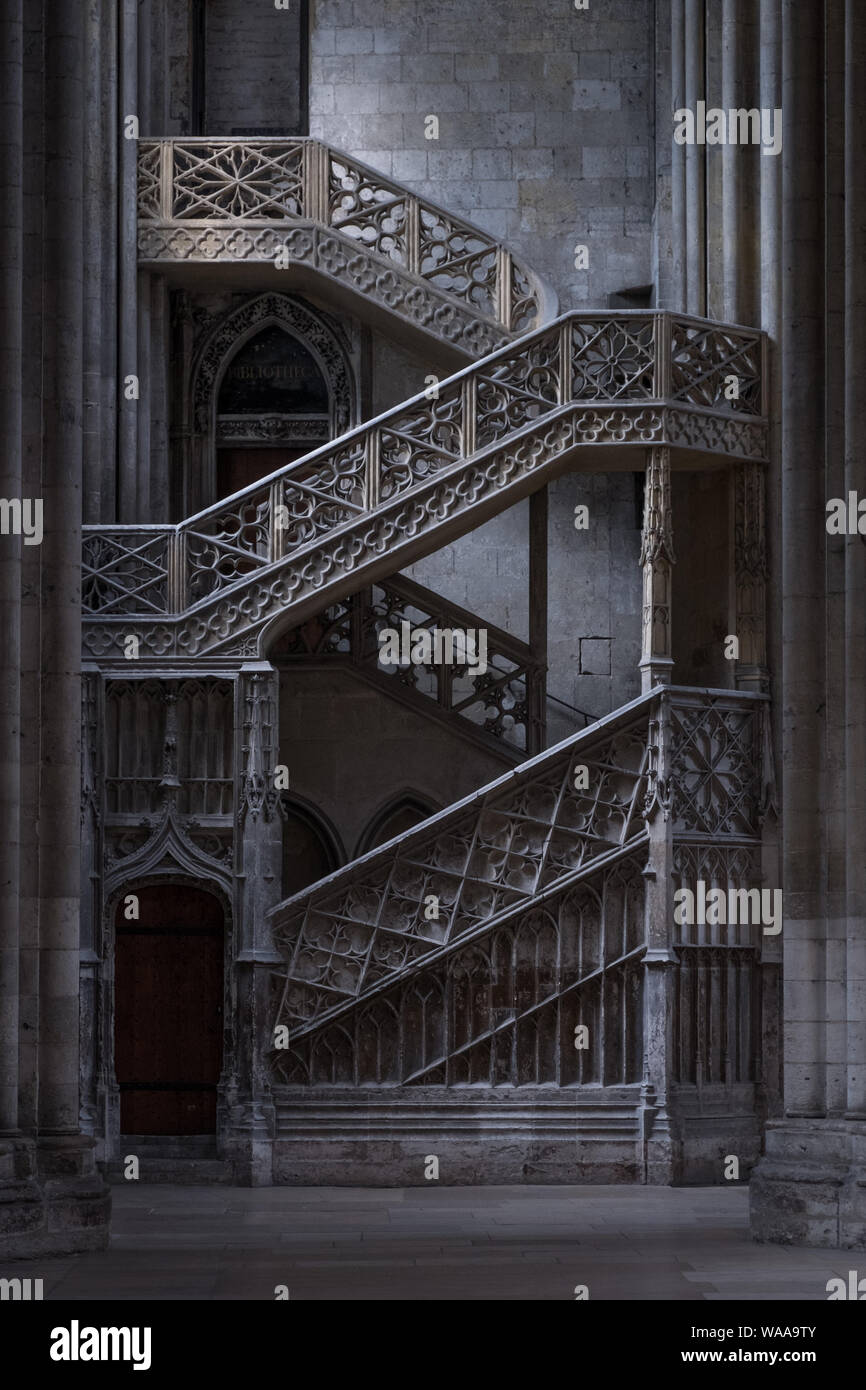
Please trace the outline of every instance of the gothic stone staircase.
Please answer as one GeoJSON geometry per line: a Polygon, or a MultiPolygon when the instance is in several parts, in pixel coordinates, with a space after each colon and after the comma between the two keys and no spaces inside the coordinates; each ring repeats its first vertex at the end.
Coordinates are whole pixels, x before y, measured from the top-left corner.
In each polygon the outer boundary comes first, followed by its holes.
{"type": "MultiPolygon", "coordinates": [[[[738,1135],[746,1162],[757,1146],[763,1081],[755,1043],[767,1019],[756,929],[673,927],[672,888],[702,878],[743,887],[761,882],[760,824],[770,798],[764,698],[731,692],[657,688],[262,917],[250,885],[269,856],[255,838],[274,815],[268,786],[276,749],[258,730],[256,675],[249,677],[235,833],[243,843],[238,931],[254,1040],[244,1082],[226,1085],[223,1102],[239,1135],[272,1146],[275,1181],[419,1182],[428,1150],[460,1181],[715,1178],[719,1147],[738,1135]]],[[[298,266],[471,361],[425,394],[421,394],[178,525],[85,527],[83,560],[84,660],[104,676],[126,669],[125,642],[134,635],[149,672],[194,673],[202,662],[230,672],[260,661],[314,618],[335,632],[362,593],[380,585],[387,602],[435,602],[421,591],[400,594],[396,571],[471,530],[568,469],[633,468],[657,450],[691,466],[709,457],[761,465],[767,458],[763,335],[753,330],[660,311],[569,313],[551,322],[554,300],[536,276],[487,235],[317,141],[143,141],[140,147],[139,262],[166,275],[217,262],[298,266]]],[[[199,861],[192,840],[175,853],[190,872],[199,861]]],[[[158,853],[178,829],[169,812],[158,853]]],[[[146,845],[128,860],[137,871],[148,863],[146,845]]]]}
{"type": "Polygon", "coordinates": [[[418,1182],[425,1155],[439,1156],[444,1181],[666,1181],[712,1168],[717,1130],[747,1158],[756,1156],[757,1039],[762,1025],[760,925],[675,926],[673,889],[704,879],[741,888],[760,882],[760,826],[767,804],[765,696],[659,687],[274,909],[269,915],[278,962],[271,967],[270,1052],[276,1120],[275,1178],[287,1182],[418,1182]],[[705,1113],[697,1119],[693,1102],[699,1092],[705,1113]]]}

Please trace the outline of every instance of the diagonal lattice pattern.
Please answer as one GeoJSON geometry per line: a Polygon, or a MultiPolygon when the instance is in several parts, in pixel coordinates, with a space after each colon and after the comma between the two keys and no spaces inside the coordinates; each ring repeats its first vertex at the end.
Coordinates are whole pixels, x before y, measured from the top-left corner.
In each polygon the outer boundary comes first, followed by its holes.
{"type": "Polygon", "coordinates": [[[82,601],[85,611],[103,614],[146,613],[164,613],[168,611],[168,532],[164,530],[147,530],[102,528],[84,535],[82,565],[82,601]]]}
{"type": "Polygon", "coordinates": [[[273,913],[274,939],[286,962],[279,1019],[294,1031],[306,1029],[434,954],[513,916],[541,894],[563,885],[597,861],[642,840],[645,831],[640,813],[647,775],[647,712],[578,736],[481,793],[403,838],[399,843],[379,850],[273,913]]]}

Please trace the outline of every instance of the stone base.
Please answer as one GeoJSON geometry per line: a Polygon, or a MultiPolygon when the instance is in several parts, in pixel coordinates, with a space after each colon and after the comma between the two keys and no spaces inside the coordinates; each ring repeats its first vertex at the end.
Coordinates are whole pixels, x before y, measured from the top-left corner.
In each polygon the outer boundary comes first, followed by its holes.
{"type": "Polygon", "coordinates": [[[746,1183],[758,1160],[761,1149],[762,1125],[755,1111],[758,1102],[753,1085],[741,1084],[728,1087],[710,1084],[699,1088],[693,1085],[678,1085],[671,1088],[670,1101],[677,1144],[677,1166],[674,1180],[677,1184],[703,1186],[719,1185],[730,1186],[734,1182],[746,1183]],[[737,1158],[737,1178],[728,1177],[731,1158],[737,1158]]]}
{"type": "Polygon", "coordinates": [[[0,1259],[23,1259],[41,1255],[56,1255],[104,1249],[109,1244],[111,1203],[109,1189],[95,1165],[93,1141],[80,1135],[39,1140],[16,1139],[0,1142],[0,1259]]]}
{"type": "Polygon", "coordinates": [[[751,1225],[753,1238],[758,1241],[844,1249],[866,1249],[866,1120],[805,1120],[787,1119],[767,1123],[764,1157],[759,1161],[750,1186],[751,1225]]]}
{"type": "Polygon", "coordinates": [[[444,1093],[442,1088],[330,1088],[279,1088],[275,1093],[277,1123],[273,1151],[273,1184],[381,1187],[426,1185],[429,1159],[437,1159],[439,1185],[670,1183],[674,1165],[667,1119],[653,1108],[641,1110],[641,1087],[610,1088],[594,1094],[526,1088],[472,1094],[471,1087],[444,1093]]]}

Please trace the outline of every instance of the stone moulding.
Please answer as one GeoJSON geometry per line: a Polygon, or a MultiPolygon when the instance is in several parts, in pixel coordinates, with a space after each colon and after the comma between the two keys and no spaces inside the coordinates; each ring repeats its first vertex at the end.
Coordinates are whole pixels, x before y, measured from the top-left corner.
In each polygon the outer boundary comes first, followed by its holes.
{"type": "Polygon", "coordinates": [[[85,526],[83,552],[84,649],[87,660],[121,660],[124,638],[134,632],[149,659],[262,653],[277,626],[293,626],[333,601],[410,563],[503,510],[591,450],[641,450],[656,446],[738,462],[764,463],[768,428],[763,411],[763,334],[662,312],[572,313],[445,380],[434,401],[421,394],[177,526],[85,526]],[[743,385],[735,411],[725,399],[724,385],[735,374],[743,385]]]}

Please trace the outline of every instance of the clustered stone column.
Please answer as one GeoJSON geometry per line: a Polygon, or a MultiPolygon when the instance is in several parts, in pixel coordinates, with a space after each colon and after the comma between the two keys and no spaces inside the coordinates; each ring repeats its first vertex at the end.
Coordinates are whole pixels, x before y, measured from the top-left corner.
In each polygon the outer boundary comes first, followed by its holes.
{"type": "Polygon", "coordinates": [[[8,1138],[0,1144],[0,1254],[94,1249],[108,1243],[109,1192],[94,1166],[92,1141],[79,1133],[80,596],[83,418],[83,223],[85,72],[85,9],[73,0],[55,0],[37,16],[14,0],[0,22],[0,61],[3,65],[3,209],[0,215],[2,320],[3,493],[44,509],[42,541],[25,546],[23,535],[0,536],[0,588],[4,649],[2,686],[4,814],[0,903],[0,1125],[8,1138]],[[23,139],[28,130],[44,131],[44,148],[23,139]]]}
{"type": "Polygon", "coordinates": [[[765,1154],[751,1186],[753,1232],[760,1239],[860,1248],[866,1245],[866,909],[866,639],[863,628],[866,579],[860,535],[827,536],[825,503],[834,496],[866,495],[866,335],[864,329],[866,210],[860,166],[865,105],[866,13],[858,3],[804,6],[783,0],[782,334],[780,367],[782,486],[781,589],[783,654],[781,699],[783,714],[782,850],[785,1047],[784,1117],[767,1125],[765,1154]]]}
{"type": "Polygon", "coordinates": [[[239,842],[236,863],[238,937],[235,956],[238,999],[237,1075],[232,1082],[235,1103],[230,1107],[233,1118],[226,1145],[239,1179],[255,1186],[272,1182],[272,1146],[275,1120],[267,1058],[274,1046],[271,983],[274,968],[283,964],[274,947],[267,913],[281,900],[282,846],[281,797],[273,778],[278,761],[279,675],[268,663],[259,663],[243,667],[238,687],[238,739],[244,754],[237,781],[239,842]]]}
{"type": "MultiPolygon", "coordinates": [[[[3,829],[0,839],[0,1178],[15,1178],[14,1139],[19,1135],[18,1100],[20,825],[20,707],[21,541],[8,536],[0,541],[0,636],[3,658],[0,670],[0,713],[4,735],[0,749],[0,815],[3,829]]],[[[23,94],[23,0],[10,0],[0,31],[0,324],[0,490],[6,499],[22,496],[22,408],[21,385],[22,358],[23,94]]]]}

